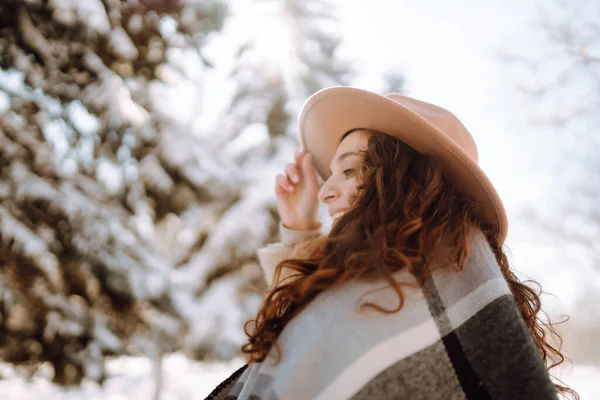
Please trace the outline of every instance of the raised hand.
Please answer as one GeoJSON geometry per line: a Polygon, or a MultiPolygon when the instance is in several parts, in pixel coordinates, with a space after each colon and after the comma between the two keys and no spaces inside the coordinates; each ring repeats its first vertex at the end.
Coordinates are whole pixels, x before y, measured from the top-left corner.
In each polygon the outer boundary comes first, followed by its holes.
{"type": "Polygon", "coordinates": [[[275,191],[277,202],[278,211],[285,227],[290,229],[301,230],[308,230],[317,229],[320,225],[318,218],[318,208],[319,204],[317,196],[319,189],[319,185],[318,176],[313,164],[310,154],[306,152],[302,149],[298,149],[295,154],[295,162],[286,164],[284,174],[277,174],[276,178],[275,191]]]}

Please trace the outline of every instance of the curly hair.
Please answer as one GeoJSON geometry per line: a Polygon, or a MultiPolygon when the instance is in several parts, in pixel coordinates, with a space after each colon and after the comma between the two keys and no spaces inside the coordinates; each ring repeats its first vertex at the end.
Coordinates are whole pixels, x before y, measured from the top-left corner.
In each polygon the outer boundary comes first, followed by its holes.
{"type": "MultiPolygon", "coordinates": [[[[527,285],[530,281],[521,282],[511,269],[498,237],[498,230],[480,218],[477,204],[447,180],[439,163],[433,158],[419,153],[401,141],[384,133],[367,129],[360,129],[371,133],[367,150],[361,152],[360,168],[355,169],[359,184],[350,210],[336,221],[329,233],[319,245],[311,251],[308,258],[283,260],[277,265],[274,280],[277,284],[267,295],[260,307],[255,319],[247,321],[244,328],[249,341],[241,347],[249,362],[263,362],[273,345],[279,354],[277,339],[288,322],[302,311],[318,294],[331,287],[356,280],[385,279],[399,295],[399,306],[394,310],[386,310],[373,303],[364,303],[361,307],[370,307],[385,313],[394,313],[402,308],[404,301],[402,283],[396,281],[391,274],[405,268],[419,280],[431,273],[431,263],[427,262],[425,256],[444,240],[451,240],[452,246],[451,260],[455,268],[463,269],[468,253],[467,238],[474,229],[480,229],[487,239],[541,356],[548,370],[562,363],[565,359],[560,350],[563,341],[552,324],[541,319],[541,292],[527,285]],[[294,271],[293,275],[280,282],[282,268],[294,271]],[[253,324],[253,332],[248,332],[248,324],[253,324]],[[549,340],[551,336],[557,344],[556,348],[549,340]]],[[[578,394],[555,378],[555,387],[561,395],[579,399],[578,394]]]]}

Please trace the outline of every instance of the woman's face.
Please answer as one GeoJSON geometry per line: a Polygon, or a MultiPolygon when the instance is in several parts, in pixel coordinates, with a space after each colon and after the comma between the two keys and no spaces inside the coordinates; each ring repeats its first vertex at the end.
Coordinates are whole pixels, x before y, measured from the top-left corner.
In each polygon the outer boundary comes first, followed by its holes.
{"type": "Polygon", "coordinates": [[[329,215],[335,220],[351,207],[353,197],[357,191],[358,182],[356,176],[356,172],[359,167],[360,157],[359,151],[367,150],[368,146],[368,141],[371,134],[367,131],[357,130],[346,136],[339,144],[330,166],[331,174],[319,190],[318,197],[319,201],[328,204],[329,215]]]}

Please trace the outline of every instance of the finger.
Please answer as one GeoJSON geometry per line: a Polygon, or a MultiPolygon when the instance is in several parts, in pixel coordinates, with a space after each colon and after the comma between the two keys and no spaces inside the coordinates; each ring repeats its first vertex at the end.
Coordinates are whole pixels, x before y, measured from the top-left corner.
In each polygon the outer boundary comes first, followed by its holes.
{"type": "Polygon", "coordinates": [[[306,154],[303,160],[302,167],[303,172],[307,183],[311,184],[318,188],[319,186],[318,175],[315,167],[313,163],[311,154],[306,154]]]}
{"type": "Polygon", "coordinates": [[[306,153],[306,151],[301,147],[299,147],[295,152],[295,162],[297,166],[301,166],[302,164],[303,157],[306,153]]]}
{"type": "Polygon", "coordinates": [[[286,194],[290,191],[287,184],[284,182],[288,179],[287,178],[280,174],[276,177],[275,191],[276,195],[282,195],[286,194]]]}
{"type": "Polygon", "coordinates": [[[275,187],[275,193],[277,197],[285,196],[285,195],[289,192],[280,185],[276,184],[275,187]]]}
{"type": "Polygon", "coordinates": [[[289,163],[285,166],[285,171],[287,176],[290,180],[290,181],[294,183],[298,183],[300,180],[300,172],[298,168],[295,164],[289,163]]]}
{"type": "Polygon", "coordinates": [[[289,181],[287,177],[282,174],[277,174],[276,179],[276,193],[279,189],[279,192],[277,193],[281,193],[281,190],[288,192],[292,192],[294,190],[293,186],[289,181]]]}

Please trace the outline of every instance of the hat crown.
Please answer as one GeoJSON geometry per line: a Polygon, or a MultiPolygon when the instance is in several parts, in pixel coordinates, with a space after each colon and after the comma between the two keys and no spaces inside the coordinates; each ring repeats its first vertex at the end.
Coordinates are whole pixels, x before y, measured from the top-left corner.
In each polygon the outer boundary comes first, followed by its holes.
{"type": "Polygon", "coordinates": [[[299,136],[302,144],[311,155],[317,173],[325,180],[330,176],[329,166],[343,137],[347,132],[359,128],[375,130],[397,138],[420,153],[436,159],[444,170],[447,179],[475,200],[479,206],[482,219],[498,229],[498,239],[501,244],[506,237],[508,225],[506,213],[499,195],[487,176],[478,165],[478,151],[473,137],[457,117],[449,111],[441,107],[396,93],[382,95],[361,89],[342,86],[335,86],[323,89],[314,94],[304,103],[298,119],[299,136]]]}
{"type": "Polygon", "coordinates": [[[461,148],[478,164],[478,152],[476,144],[471,134],[460,120],[452,113],[442,107],[396,93],[388,93],[385,96],[414,112],[449,138],[457,145],[461,148]]]}

